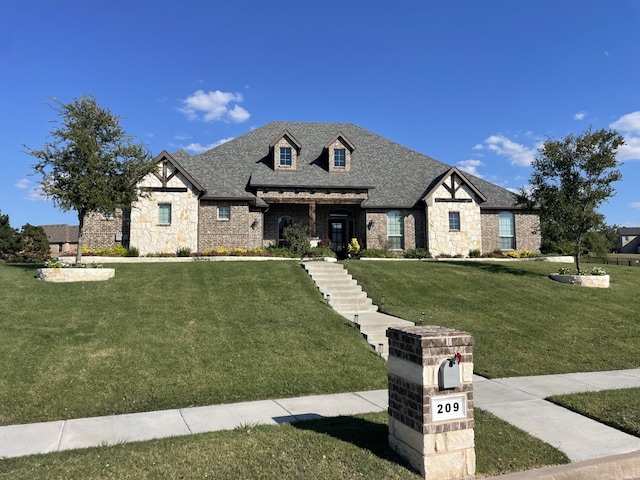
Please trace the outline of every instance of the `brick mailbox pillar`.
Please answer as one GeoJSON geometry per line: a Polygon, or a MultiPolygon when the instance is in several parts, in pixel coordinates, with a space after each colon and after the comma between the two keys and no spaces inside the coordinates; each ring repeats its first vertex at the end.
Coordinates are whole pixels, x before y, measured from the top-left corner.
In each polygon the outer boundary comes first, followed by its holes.
{"type": "Polygon", "coordinates": [[[474,417],[473,412],[473,338],[469,333],[435,326],[392,328],[387,330],[389,345],[388,372],[389,418],[389,443],[392,449],[401,455],[426,479],[440,480],[475,479],[474,417]]]}

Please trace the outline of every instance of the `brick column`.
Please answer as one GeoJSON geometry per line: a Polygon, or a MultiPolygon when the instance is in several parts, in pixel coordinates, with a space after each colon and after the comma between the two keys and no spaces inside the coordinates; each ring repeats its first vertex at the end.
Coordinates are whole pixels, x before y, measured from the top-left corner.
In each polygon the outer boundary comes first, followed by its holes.
{"type": "Polygon", "coordinates": [[[473,337],[465,332],[434,326],[419,327],[391,328],[386,331],[389,342],[388,377],[389,405],[389,445],[405,459],[426,479],[442,480],[475,479],[475,460],[473,402],[473,337]],[[446,380],[443,381],[443,370],[447,370],[446,380]]]}

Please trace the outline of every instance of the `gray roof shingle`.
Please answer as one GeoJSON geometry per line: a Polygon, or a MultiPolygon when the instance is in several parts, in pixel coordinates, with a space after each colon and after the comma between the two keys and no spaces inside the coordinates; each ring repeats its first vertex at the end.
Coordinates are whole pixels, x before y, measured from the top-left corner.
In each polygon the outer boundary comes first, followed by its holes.
{"type": "MultiPolygon", "coordinates": [[[[255,192],[256,187],[298,187],[369,188],[369,198],[363,203],[363,207],[400,207],[409,208],[417,205],[428,190],[451,166],[414,151],[353,124],[338,123],[272,122],[198,155],[191,156],[182,150],[172,155],[206,190],[205,197],[218,198],[250,198],[256,201],[255,192]],[[301,144],[296,171],[274,171],[268,145],[286,129],[301,144]],[[329,173],[325,145],[341,132],[355,148],[351,155],[351,169],[349,173],[329,173]]],[[[516,195],[503,188],[474,176],[465,174],[465,178],[486,196],[487,201],[482,204],[482,208],[516,208],[516,195]]]]}

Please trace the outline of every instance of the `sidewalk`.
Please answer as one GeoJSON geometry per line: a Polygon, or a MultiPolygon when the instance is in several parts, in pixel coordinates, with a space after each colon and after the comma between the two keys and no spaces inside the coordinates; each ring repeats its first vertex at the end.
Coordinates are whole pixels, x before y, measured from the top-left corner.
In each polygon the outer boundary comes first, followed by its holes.
{"type": "MultiPolygon", "coordinates": [[[[373,391],[270,400],[80,419],[0,427],[0,456],[5,458],[74,449],[231,429],[248,424],[279,424],[318,418],[385,411],[387,407],[387,390],[373,391]]],[[[609,372],[580,373],[531,377],[520,377],[490,380],[474,375],[474,402],[476,407],[486,410],[565,452],[574,463],[572,469],[587,459],[590,473],[585,476],[559,476],[556,472],[544,477],[538,470],[535,477],[509,476],[503,478],[598,478],[593,464],[608,471],[625,465],[640,477],[640,439],[593,421],[543,400],[547,396],[559,394],[636,387],[640,387],[640,369],[609,372]]],[[[603,478],[634,478],[631,476],[608,476],[603,478]]],[[[569,467],[553,467],[563,469],[566,473],[569,467]]]]}

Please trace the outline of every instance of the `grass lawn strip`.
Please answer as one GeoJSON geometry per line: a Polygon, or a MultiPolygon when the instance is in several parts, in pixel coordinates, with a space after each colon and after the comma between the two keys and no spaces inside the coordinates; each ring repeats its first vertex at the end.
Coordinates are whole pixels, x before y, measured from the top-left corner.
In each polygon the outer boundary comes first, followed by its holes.
{"type": "MultiPolygon", "coordinates": [[[[250,425],[230,431],[65,452],[4,460],[0,460],[0,478],[23,479],[118,479],[173,478],[252,479],[296,478],[333,479],[354,478],[419,479],[388,446],[387,414],[382,413],[302,422],[280,426],[250,425]]],[[[476,410],[477,421],[476,428],[478,477],[542,467],[546,465],[569,462],[565,456],[553,448],[483,411],[476,410]]]]}
{"type": "Polygon", "coordinates": [[[629,389],[611,390],[563,395],[550,397],[549,400],[561,406],[634,436],[640,437],[640,389],[631,388],[629,389]]]}

